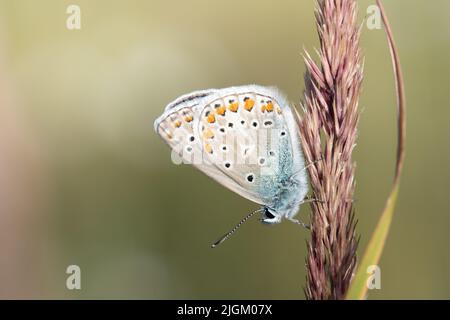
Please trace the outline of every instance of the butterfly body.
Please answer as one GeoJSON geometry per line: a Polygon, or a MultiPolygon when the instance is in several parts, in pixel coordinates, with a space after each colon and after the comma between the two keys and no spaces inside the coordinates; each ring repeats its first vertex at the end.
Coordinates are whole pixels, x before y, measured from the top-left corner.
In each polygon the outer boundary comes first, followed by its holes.
{"type": "Polygon", "coordinates": [[[293,219],[308,191],[308,182],[298,129],[293,112],[286,99],[276,88],[253,85],[220,89],[210,89],[191,93],[180,97],[167,106],[164,113],[155,121],[155,130],[172,149],[174,155],[180,157],[183,162],[191,164],[224,186],[244,197],[262,206],[262,222],[273,224],[281,222],[282,218],[293,219]]]}

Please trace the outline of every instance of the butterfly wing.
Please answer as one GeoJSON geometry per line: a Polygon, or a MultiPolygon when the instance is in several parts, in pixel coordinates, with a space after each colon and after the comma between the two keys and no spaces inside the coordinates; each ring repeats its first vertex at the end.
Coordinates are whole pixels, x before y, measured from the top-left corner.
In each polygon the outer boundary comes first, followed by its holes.
{"type": "Polygon", "coordinates": [[[297,131],[292,113],[286,100],[276,89],[257,86],[244,86],[219,90],[205,98],[203,102],[204,106],[194,124],[203,152],[209,163],[216,168],[215,173],[220,172],[218,181],[242,196],[261,204],[270,206],[277,202],[280,192],[280,186],[291,177],[296,171],[304,167],[297,131]]]}
{"type": "Polygon", "coordinates": [[[226,187],[249,199],[250,200],[259,203],[259,198],[257,194],[252,192],[248,192],[241,186],[236,183],[231,177],[224,175],[217,164],[212,163],[205,153],[200,135],[194,128],[199,119],[204,106],[203,99],[214,94],[214,90],[197,91],[180,97],[167,106],[164,113],[156,120],[154,124],[155,130],[171,148],[174,154],[178,156],[185,163],[191,164],[206,174],[226,187]]]}

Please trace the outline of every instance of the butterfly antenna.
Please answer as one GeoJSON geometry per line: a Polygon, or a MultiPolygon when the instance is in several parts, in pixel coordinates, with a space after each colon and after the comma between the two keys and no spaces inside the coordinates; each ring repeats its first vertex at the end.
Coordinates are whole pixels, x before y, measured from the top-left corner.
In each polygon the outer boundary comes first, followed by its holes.
{"type": "Polygon", "coordinates": [[[250,213],[246,216],[232,229],[227,233],[221,237],[221,238],[211,245],[211,248],[214,248],[222,243],[226,240],[244,223],[251,217],[255,214],[262,211],[264,209],[259,209],[250,213]]]}

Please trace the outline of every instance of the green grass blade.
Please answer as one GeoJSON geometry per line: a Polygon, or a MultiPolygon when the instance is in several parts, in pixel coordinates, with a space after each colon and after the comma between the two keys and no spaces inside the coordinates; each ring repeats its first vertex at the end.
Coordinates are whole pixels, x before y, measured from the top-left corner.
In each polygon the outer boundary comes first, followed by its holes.
{"type": "Polygon", "coordinates": [[[367,291],[367,285],[368,275],[367,270],[370,265],[377,265],[382,253],[384,247],[391,223],[397,198],[399,188],[399,184],[397,182],[388,199],[386,206],[374,231],[359,266],[356,274],[346,295],[346,299],[365,299],[367,291]]]}

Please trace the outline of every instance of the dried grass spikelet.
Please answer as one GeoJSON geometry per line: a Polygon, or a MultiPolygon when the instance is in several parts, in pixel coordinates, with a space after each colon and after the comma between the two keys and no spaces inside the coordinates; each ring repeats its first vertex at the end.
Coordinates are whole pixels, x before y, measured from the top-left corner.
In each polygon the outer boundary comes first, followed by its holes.
{"type": "Polygon", "coordinates": [[[353,205],[355,165],[351,157],[356,140],[359,115],[358,102],[363,77],[362,57],[359,45],[360,31],[357,21],[357,6],[355,0],[318,0],[315,14],[320,44],[320,48],[317,52],[320,62],[316,63],[306,51],[305,56],[306,70],[305,79],[306,86],[303,105],[303,114],[298,118],[304,152],[307,160],[311,164],[308,168],[314,197],[320,201],[311,203],[311,238],[308,244],[306,295],[307,299],[343,299],[351,281],[356,265],[356,251],[358,243],[356,235],[353,205]]]}

